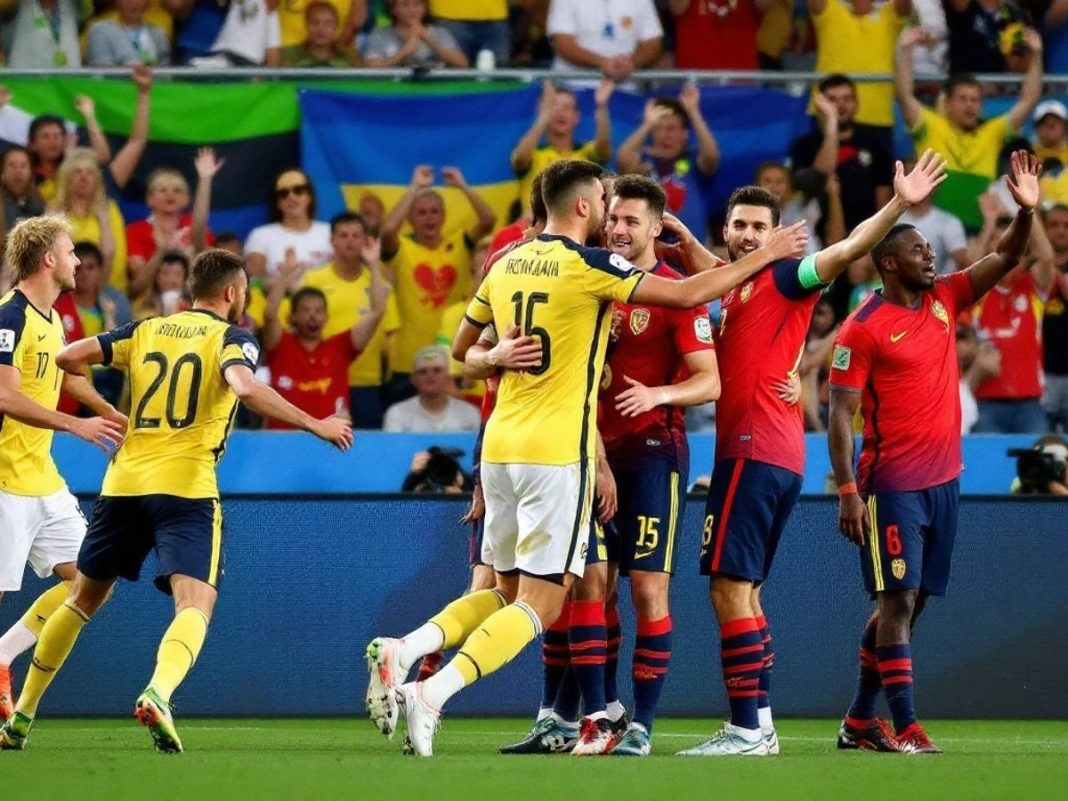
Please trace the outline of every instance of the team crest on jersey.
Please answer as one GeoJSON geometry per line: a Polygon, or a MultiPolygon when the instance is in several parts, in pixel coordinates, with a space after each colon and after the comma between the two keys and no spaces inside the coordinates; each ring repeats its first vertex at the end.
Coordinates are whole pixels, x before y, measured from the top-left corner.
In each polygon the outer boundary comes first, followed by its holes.
{"type": "Polygon", "coordinates": [[[832,362],[833,368],[841,370],[848,370],[851,362],[851,348],[840,345],[835,348],[833,355],[832,362]]]}
{"type": "Polygon", "coordinates": [[[906,563],[904,559],[896,558],[891,561],[891,572],[895,579],[902,580],[906,573],[906,563]]]}
{"type": "Polygon", "coordinates": [[[15,332],[10,329],[0,329],[0,352],[9,353],[13,353],[15,346],[15,332]]]}
{"type": "Polygon", "coordinates": [[[706,317],[699,317],[694,320],[694,333],[699,342],[710,344],[713,340],[711,321],[706,317]]]}
{"type": "Polygon", "coordinates": [[[630,329],[635,336],[639,335],[647,329],[650,321],[650,312],[644,308],[636,308],[631,311],[629,322],[630,329]]]}
{"type": "Polygon", "coordinates": [[[1045,308],[1045,314],[1048,316],[1057,316],[1063,314],[1065,309],[1064,303],[1058,298],[1052,298],[1047,304],[1045,308]]]}
{"type": "Polygon", "coordinates": [[[1014,302],[1014,308],[1019,313],[1024,313],[1027,309],[1029,304],[1028,299],[1025,295],[1017,295],[1014,302]]]}
{"type": "Polygon", "coordinates": [[[742,287],[740,295],[740,299],[742,303],[746,303],[751,296],[753,289],[753,282],[748,282],[742,287]]]}
{"type": "Polygon", "coordinates": [[[948,312],[942,302],[938,300],[934,300],[931,305],[931,313],[946,326],[949,327],[949,317],[948,312]]]}

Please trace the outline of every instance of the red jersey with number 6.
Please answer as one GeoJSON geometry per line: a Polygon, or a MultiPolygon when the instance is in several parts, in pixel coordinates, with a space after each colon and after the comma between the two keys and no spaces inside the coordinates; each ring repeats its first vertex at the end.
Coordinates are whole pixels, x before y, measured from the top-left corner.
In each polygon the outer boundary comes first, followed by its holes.
{"type": "Polygon", "coordinates": [[[730,458],[755,460],[800,474],[804,473],[805,445],[801,404],[788,404],[778,396],[776,386],[797,370],[813,312],[823,285],[805,288],[798,273],[803,260],[785,259],[768,265],[746,282],[727,293],[723,299],[719,332],[716,340],[723,392],[716,407],[716,461],[730,458]]]}
{"type": "Polygon", "coordinates": [[[922,293],[918,308],[910,308],[891,303],[878,292],[867,299],[844,323],[836,340],[830,379],[830,387],[860,392],[864,427],[863,441],[857,471],[857,484],[862,493],[912,491],[934,487],[958,477],[961,471],[961,414],[955,326],[956,317],[976,299],[968,271],[940,277],[933,288],[922,293]]]}
{"type": "MultiPolygon", "coordinates": [[[[628,377],[647,387],[670,385],[686,379],[689,375],[682,357],[687,353],[714,349],[711,325],[706,308],[678,309],[617,302],[613,304],[609,344],[600,387],[598,427],[609,459],[615,465],[637,466],[648,458],[662,459],[685,468],[688,463],[688,449],[685,427],[685,409],[673,406],[658,406],[635,417],[625,417],[615,409],[616,398],[630,387],[628,377]]],[[[680,280],[683,276],[661,261],[649,273],[672,280],[680,280]]]]}

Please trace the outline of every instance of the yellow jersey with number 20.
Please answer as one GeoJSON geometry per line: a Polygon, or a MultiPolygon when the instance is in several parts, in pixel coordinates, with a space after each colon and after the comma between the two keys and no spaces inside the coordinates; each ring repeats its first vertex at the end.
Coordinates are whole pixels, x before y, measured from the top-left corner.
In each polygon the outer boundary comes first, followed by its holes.
{"type": "Polygon", "coordinates": [[[487,424],[481,457],[485,462],[567,465],[593,458],[596,427],[596,395],[605,355],[613,301],[628,302],[644,273],[624,259],[604,249],[582,247],[564,236],[542,235],[508,253],[495,263],[468,307],[466,318],[481,328],[493,322],[501,336],[513,322],[542,343],[541,366],[522,372],[507,370],[502,374],[495,408],[487,424]]]}
{"type": "Polygon", "coordinates": [[[196,499],[219,497],[215,467],[223,452],[237,407],[237,397],[222,375],[230,365],[242,364],[254,370],[259,357],[259,346],[252,335],[208,311],[195,309],[163,317],[135,322],[99,336],[105,363],[128,371],[131,390],[130,426],[126,438],[106,472],[101,493],[105,496],[136,496],[160,494],[196,499]]]}

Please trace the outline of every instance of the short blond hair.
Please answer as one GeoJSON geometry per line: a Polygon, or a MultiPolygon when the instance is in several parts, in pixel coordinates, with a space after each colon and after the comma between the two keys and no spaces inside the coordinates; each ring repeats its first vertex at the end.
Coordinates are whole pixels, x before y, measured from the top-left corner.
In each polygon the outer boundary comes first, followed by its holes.
{"type": "Polygon", "coordinates": [[[5,252],[5,259],[14,280],[18,282],[29,278],[38,272],[45,254],[53,248],[59,235],[64,233],[73,237],[73,229],[65,216],[56,213],[22,219],[8,234],[5,252]]]}

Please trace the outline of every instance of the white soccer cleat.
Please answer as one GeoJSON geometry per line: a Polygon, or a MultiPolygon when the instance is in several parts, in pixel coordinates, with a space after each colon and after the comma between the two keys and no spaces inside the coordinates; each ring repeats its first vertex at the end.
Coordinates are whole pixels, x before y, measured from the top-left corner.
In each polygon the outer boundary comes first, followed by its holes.
{"type": "Polygon", "coordinates": [[[594,720],[588,717],[584,717],[581,722],[578,740],[571,751],[571,755],[580,756],[605,755],[611,751],[616,742],[616,738],[613,732],[612,722],[607,717],[594,720]]]}
{"type": "Polygon", "coordinates": [[[412,754],[428,758],[433,755],[433,740],[440,723],[441,712],[431,706],[423,699],[423,684],[415,682],[399,686],[396,691],[397,702],[403,707],[407,723],[407,733],[406,750],[409,746],[412,754]]]}
{"type": "Polygon", "coordinates": [[[768,755],[778,755],[780,751],[779,739],[775,728],[773,726],[769,727],[762,727],[761,731],[763,739],[768,751],[768,755]]]}
{"type": "Polygon", "coordinates": [[[743,729],[726,722],[722,729],[705,742],[693,748],[678,752],[678,756],[728,756],[732,755],[751,756],[769,756],[768,746],[761,731],[743,729]]]}
{"type": "Polygon", "coordinates": [[[391,740],[396,730],[399,714],[395,691],[405,679],[407,672],[400,667],[398,657],[400,640],[389,638],[374,638],[365,650],[365,659],[369,673],[369,682],[365,700],[365,707],[368,715],[383,736],[391,740]]]}

